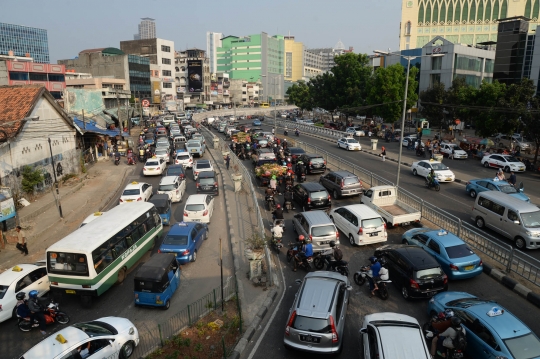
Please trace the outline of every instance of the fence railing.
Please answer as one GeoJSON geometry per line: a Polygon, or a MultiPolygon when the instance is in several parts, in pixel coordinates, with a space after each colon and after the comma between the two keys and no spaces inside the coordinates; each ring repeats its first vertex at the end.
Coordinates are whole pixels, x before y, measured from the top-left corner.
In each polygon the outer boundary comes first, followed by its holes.
{"type": "Polygon", "coordinates": [[[222,291],[220,286],[216,287],[210,292],[196,301],[190,304],[180,312],[169,318],[166,322],[157,324],[155,330],[139,333],[139,337],[140,341],[134,353],[135,357],[139,358],[143,358],[153,351],[165,345],[166,341],[179,333],[186,328],[192,325],[205,316],[220,306],[223,301],[227,301],[236,296],[237,300],[237,305],[239,306],[237,291],[233,277],[231,276],[224,281],[223,292],[223,299],[221,295],[222,291]]]}

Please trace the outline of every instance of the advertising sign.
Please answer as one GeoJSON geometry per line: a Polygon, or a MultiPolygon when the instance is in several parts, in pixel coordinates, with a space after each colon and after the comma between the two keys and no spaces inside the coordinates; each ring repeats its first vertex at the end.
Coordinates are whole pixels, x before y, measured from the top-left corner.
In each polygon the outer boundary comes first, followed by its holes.
{"type": "Polygon", "coordinates": [[[202,60],[187,60],[188,68],[188,82],[189,92],[203,92],[202,69],[203,71],[202,64],[202,60]]]}
{"type": "Polygon", "coordinates": [[[0,217],[0,221],[4,221],[11,218],[15,217],[16,213],[14,202],[13,198],[3,200],[0,204],[0,210],[1,208],[0,217]]]}
{"type": "Polygon", "coordinates": [[[157,104],[161,102],[161,98],[160,94],[161,92],[160,87],[161,89],[161,83],[158,81],[152,81],[152,102],[155,104],[157,104]]]}

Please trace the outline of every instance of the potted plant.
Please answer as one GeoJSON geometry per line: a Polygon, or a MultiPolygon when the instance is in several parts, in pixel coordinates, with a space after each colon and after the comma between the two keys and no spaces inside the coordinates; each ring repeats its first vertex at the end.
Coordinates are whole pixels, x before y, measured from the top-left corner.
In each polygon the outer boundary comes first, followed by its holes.
{"type": "Polygon", "coordinates": [[[248,260],[259,260],[263,258],[264,254],[264,247],[269,239],[261,236],[259,233],[253,233],[252,236],[245,239],[246,247],[245,251],[245,255],[248,260]]]}
{"type": "Polygon", "coordinates": [[[236,192],[240,190],[242,179],[242,174],[240,173],[239,166],[236,164],[232,165],[233,173],[231,176],[233,181],[235,185],[235,190],[236,192]]]}

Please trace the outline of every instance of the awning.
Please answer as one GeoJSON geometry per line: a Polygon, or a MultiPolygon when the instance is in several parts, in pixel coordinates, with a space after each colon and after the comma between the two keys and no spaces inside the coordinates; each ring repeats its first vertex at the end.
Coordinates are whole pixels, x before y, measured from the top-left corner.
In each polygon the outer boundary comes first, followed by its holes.
{"type": "Polygon", "coordinates": [[[120,133],[119,129],[110,130],[102,127],[98,125],[93,121],[89,121],[85,123],[81,120],[75,117],[73,119],[74,125],[80,129],[84,133],[88,132],[111,136],[112,137],[119,135],[125,137],[129,137],[129,133],[125,132],[120,133]]]}

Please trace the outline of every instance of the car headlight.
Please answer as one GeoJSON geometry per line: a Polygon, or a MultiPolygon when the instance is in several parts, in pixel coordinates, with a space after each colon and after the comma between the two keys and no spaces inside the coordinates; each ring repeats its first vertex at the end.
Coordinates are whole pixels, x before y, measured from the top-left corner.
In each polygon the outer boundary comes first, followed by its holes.
{"type": "Polygon", "coordinates": [[[434,304],[435,300],[434,302],[434,298],[431,298],[429,301],[430,304],[434,304]]]}
{"type": "Polygon", "coordinates": [[[129,331],[129,335],[133,335],[135,331],[133,327],[130,327],[129,331]]]}

